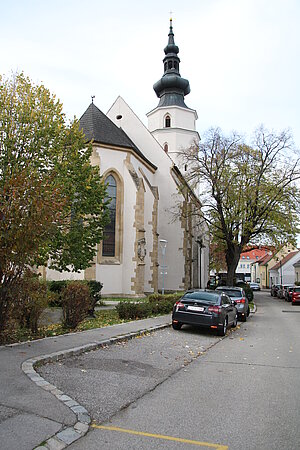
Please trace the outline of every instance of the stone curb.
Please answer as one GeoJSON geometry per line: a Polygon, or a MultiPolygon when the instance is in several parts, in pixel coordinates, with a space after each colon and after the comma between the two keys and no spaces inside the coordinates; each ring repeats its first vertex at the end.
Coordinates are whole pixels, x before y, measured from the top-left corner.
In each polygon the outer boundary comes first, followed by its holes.
{"type": "Polygon", "coordinates": [[[141,336],[149,332],[170,327],[170,323],[166,323],[137,331],[90,343],[82,346],[69,349],[28,359],[22,363],[22,371],[38,386],[54,395],[60,401],[72,411],[76,415],[77,421],[73,427],[65,427],[57,433],[48,439],[42,444],[36,447],[35,450],[63,450],[69,445],[85,435],[88,431],[91,422],[91,418],[87,410],[77,402],[53,385],[48,382],[36,372],[35,367],[39,365],[46,364],[50,362],[55,362],[72,356],[76,356],[86,352],[98,349],[110,345],[127,340],[132,339],[137,336],[141,336]]]}
{"type": "Polygon", "coordinates": [[[255,314],[257,310],[256,304],[254,304],[253,312],[252,310],[250,313],[255,314]]]}

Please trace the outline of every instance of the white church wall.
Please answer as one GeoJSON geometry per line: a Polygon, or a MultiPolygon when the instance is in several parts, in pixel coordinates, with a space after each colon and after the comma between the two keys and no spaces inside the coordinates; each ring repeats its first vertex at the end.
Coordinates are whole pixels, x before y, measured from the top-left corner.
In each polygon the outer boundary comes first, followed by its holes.
{"type": "Polygon", "coordinates": [[[65,271],[61,272],[52,269],[46,268],[46,279],[50,281],[55,280],[55,281],[70,280],[83,280],[84,278],[84,271],[76,272],[69,272],[65,271]]]}
{"type": "MultiPolygon", "coordinates": [[[[165,216],[165,223],[159,226],[159,239],[165,239],[168,241],[164,263],[167,273],[164,278],[164,286],[166,290],[176,290],[182,288],[182,285],[184,273],[184,264],[185,262],[183,252],[183,230],[178,228],[178,224],[173,223],[170,221],[171,217],[165,207],[161,207],[159,211],[160,216],[165,216]]],[[[163,257],[161,248],[159,248],[159,264],[160,264],[158,285],[160,290],[162,289],[163,279],[161,267],[163,264],[163,257]]]]}
{"type": "Polygon", "coordinates": [[[132,259],[134,254],[135,230],[133,227],[134,219],[134,207],[136,195],[136,189],[132,179],[128,172],[125,163],[127,152],[103,148],[99,148],[98,151],[100,155],[101,165],[100,171],[101,175],[114,171],[122,178],[124,186],[123,211],[122,241],[123,243],[121,258],[119,263],[109,264],[97,264],[96,271],[96,279],[103,283],[102,294],[126,294],[130,295],[133,293],[131,287],[131,279],[134,275],[134,263],[132,259]]]}
{"type": "Polygon", "coordinates": [[[169,157],[164,152],[161,147],[148,130],[127,104],[120,96],[117,99],[108,112],[107,115],[117,126],[121,127],[148,159],[161,170],[166,171],[172,163],[169,157]],[[121,115],[122,116],[121,120],[116,119],[116,117],[121,115]]]}
{"type": "Polygon", "coordinates": [[[136,187],[127,169],[124,164],[124,212],[123,243],[123,269],[122,278],[123,292],[129,294],[133,294],[132,287],[132,283],[131,279],[135,277],[135,262],[133,261],[134,253],[134,245],[136,237],[136,228],[134,227],[135,219],[135,212],[134,207],[136,203],[136,187]]]}
{"type": "MultiPolygon", "coordinates": [[[[165,279],[165,289],[177,289],[181,286],[184,273],[183,236],[183,231],[179,220],[174,220],[174,215],[175,211],[170,212],[172,207],[178,198],[178,193],[176,185],[171,175],[172,161],[138,118],[122,98],[119,97],[108,112],[108,117],[117,125],[122,127],[126,133],[148,159],[159,168],[154,174],[148,171],[149,180],[154,186],[158,186],[159,194],[159,202],[158,225],[159,239],[168,239],[168,245],[166,259],[166,263],[168,266],[168,275],[165,279]],[[116,119],[116,115],[123,115],[121,120],[116,119]]],[[[161,290],[162,284],[162,278],[159,271],[159,287],[161,290]]],[[[161,251],[159,248],[160,265],[162,264],[161,251]]]]}
{"type": "Polygon", "coordinates": [[[104,295],[114,295],[114,294],[118,295],[123,293],[123,288],[122,279],[123,269],[122,264],[118,265],[104,265],[96,264],[96,280],[104,284],[101,293],[104,295]]]}
{"type": "Polygon", "coordinates": [[[144,292],[153,292],[153,287],[151,286],[152,278],[152,274],[151,265],[152,265],[150,253],[153,251],[153,245],[152,222],[152,216],[154,201],[154,197],[151,191],[149,186],[145,182],[145,186],[146,192],[145,190],[144,207],[144,218],[145,222],[144,222],[146,245],[146,254],[144,262],[145,262],[145,273],[144,292]]]}

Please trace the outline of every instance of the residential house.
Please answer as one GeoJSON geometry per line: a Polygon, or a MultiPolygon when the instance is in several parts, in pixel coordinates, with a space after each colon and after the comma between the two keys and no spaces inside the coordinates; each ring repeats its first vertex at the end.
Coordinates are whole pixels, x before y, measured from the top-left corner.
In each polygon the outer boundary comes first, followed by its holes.
{"type": "Polygon", "coordinates": [[[298,249],[291,244],[286,244],[288,245],[282,246],[279,250],[272,252],[270,251],[269,253],[256,262],[252,264],[252,280],[260,283],[260,288],[270,288],[274,283],[275,285],[275,280],[270,278],[270,270],[286,256],[290,253],[298,251],[298,249]]]}
{"type": "Polygon", "coordinates": [[[293,264],[295,273],[295,283],[300,283],[300,260],[299,258],[296,262],[296,263],[293,264]]]}
{"type": "Polygon", "coordinates": [[[300,252],[297,250],[289,253],[277,262],[272,268],[269,272],[270,278],[270,285],[277,284],[295,284],[295,270],[294,266],[299,260],[300,252]]]}
{"type": "Polygon", "coordinates": [[[247,282],[256,281],[256,275],[253,279],[251,276],[251,265],[260,259],[264,256],[270,251],[269,247],[259,247],[255,248],[250,248],[241,253],[239,263],[236,272],[236,277],[247,282]]]}

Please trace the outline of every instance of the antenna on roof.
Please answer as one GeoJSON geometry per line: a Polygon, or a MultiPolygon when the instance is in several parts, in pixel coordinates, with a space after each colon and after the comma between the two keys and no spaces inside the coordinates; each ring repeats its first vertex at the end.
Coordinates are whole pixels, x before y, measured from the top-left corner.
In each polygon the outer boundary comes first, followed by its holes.
{"type": "Polygon", "coordinates": [[[95,95],[93,95],[91,96],[92,102],[93,104],[93,100],[95,97],[95,95]]]}

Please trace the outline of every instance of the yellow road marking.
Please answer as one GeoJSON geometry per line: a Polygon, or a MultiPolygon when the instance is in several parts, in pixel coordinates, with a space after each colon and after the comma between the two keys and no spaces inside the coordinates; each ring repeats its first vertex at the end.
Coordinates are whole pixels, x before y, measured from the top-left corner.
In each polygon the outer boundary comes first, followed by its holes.
{"type": "Polygon", "coordinates": [[[228,450],[228,446],[217,444],[186,439],[169,436],[138,431],[127,429],[111,426],[104,426],[92,424],[93,429],[94,428],[120,432],[136,435],[149,437],[159,439],[179,442],[198,446],[214,448],[218,450],[228,450]]]}

